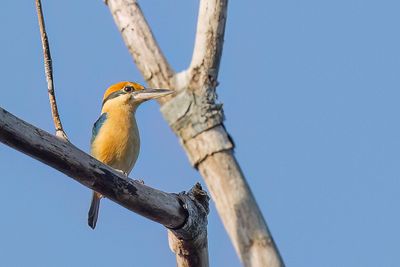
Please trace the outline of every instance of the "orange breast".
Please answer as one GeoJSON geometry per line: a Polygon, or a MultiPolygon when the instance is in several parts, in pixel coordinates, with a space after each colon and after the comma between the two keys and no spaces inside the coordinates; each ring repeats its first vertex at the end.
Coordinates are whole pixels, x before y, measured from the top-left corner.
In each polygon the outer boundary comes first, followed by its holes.
{"type": "Polygon", "coordinates": [[[96,159],[116,169],[124,171],[125,173],[129,173],[132,169],[138,157],[140,146],[140,139],[135,119],[133,114],[121,114],[118,112],[108,112],[107,120],[104,123],[97,135],[96,138],[92,144],[91,153],[96,159]]]}

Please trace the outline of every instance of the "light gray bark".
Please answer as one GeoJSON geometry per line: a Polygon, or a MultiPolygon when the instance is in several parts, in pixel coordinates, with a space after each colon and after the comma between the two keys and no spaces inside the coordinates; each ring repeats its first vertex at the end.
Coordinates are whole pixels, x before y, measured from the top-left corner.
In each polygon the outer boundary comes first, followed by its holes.
{"type": "Polygon", "coordinates": [[[133,58],[137,66],[143,75],[144,79],[151,85],[155,85],[151,81],[157,81],[155,88],[171,88],[170,81],[174,73],[170,66],[167,62],[163,54],[154,38],[152,33],[148,25],[138,4],[135,0],[117,0],[113,1],[107,1],[105,2],[113,12],[115,21],[128,48],[130,53],[135,56],[133,58]],[[151,58],[154,60],[147,60],[151,58]]]}
{"type": "Polygon", "coordinates": [[[222,52],[228,0],[201,0],[200,5],[195,44],[191,63],[188,69],[180,73],[174,73],[158,45],[141,11],[136,0],[108,0],[107,3],[116,24],[134,60],[146,81],[153,87],[163,88],[167,86],[177,91],[176,95],[160,100],[161,111],[171,127],[178,137],[188,156],[190,162],[201,174],[206,182],[221,218],[235,248],[244,266],[271,267],[284,266],[283,261],[269,231],[265,221],[234,155],[234,144],[223,124],[224,119],[222,106],[217,100],[216,92],[218,71],[222,52]]]}

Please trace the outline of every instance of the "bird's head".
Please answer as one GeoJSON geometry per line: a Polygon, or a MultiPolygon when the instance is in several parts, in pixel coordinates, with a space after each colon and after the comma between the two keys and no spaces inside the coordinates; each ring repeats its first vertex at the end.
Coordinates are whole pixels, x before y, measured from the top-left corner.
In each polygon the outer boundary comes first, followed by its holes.
{"type": "Polygon", "coordinates": [[[103,109],[106,105],[109,106],[116,106],[125,105],[136,106],[143,102],[148,100],[157,98],[168,95],[174,92],[173,90],[165,89],[154,89],[146,88],[138,83],[132,82],[119,82],[109,87],[104,94],[102,103],[103,109]]]}

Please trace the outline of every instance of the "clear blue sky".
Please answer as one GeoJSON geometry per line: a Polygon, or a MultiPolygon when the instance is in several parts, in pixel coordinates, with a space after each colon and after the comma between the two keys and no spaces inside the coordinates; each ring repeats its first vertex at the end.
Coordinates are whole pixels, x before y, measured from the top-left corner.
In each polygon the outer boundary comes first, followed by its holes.
{"type": "MultiPolygon", "coordinates": [[[[224,51],[220,74],[219,98],[224,103],[227,127],[237,144],[236,153],[285,261],[288,266],[400,266],[399,250],[400,158],[400,80],[399,1],[390,0],[284,1],[230,1],[224,51]]],[[[108,201],[103,201],[98,227],[94,232],[85,224],[91,194],[89,190],[62,174],[0,143],[0,266],[175,266],[174,256],[168,247],[165,229],[108,201]]],[[[54,64],[56,90],[63,122],[71,141],[83,150],[88,151],[92,125],[99,115],[102,93],[109,84],[122,80],[143,81],[125,47],[106,6],[100,1],[43,1],[54,64]]],[[[4,0],[0,11],[1,47],[0,71],[2,84],[0,106],[32,124],[51,132],[53,127],[48,103],[37,20],[33,1],[18,1],[4,0]]],[[[188,189],[201,178],[190,166],[179,143],[162,118],[155,103],[147,103],[137,112],[142,139],[142,152],[132,175],[145,180],[148,185],[170,192],[177,192],[188,189]]],[[[141,0],[145,13],[163,50],[176,71],[184,69],[190,60],[195,28],[198,1],[178,0],[141,0]]],[[[213,206],[209,219],[209,247],[211,266],[239,266],[239,262],[213,206]]]]}

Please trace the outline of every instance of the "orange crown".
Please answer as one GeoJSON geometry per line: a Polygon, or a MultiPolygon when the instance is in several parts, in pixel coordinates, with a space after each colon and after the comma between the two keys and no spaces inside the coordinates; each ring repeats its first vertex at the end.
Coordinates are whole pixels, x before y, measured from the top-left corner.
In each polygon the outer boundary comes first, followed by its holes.
{"type": "Polygon", "coordinates": [[[131,86],[133,87],[135,91],[137,91],[145,89],[145,87],[137,83],[133,82],[124,81],[112,85],[106,90],[103,97],[103,101],[111,94],[122,89],[127,86],[131,86]]]}

